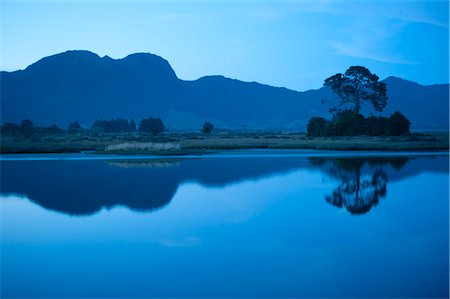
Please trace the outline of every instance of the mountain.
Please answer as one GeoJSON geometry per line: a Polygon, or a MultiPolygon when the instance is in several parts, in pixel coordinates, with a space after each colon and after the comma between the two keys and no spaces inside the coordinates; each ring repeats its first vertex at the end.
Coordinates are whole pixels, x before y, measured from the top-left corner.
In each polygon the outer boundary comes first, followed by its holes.
{"type": "MultiPolygon", "coordinates": [[[[208,76],[192,81],[180,80],[166,60],[156,55],[145,53],[132,54],[122,59],[113,59],[107,56],[101,57],[88,51],[69,51],[41,59],[24,70],[0,73],[1,91],[1,109],[0,114],[2,122],[18,122],[27,118],[39,125],[57,124],[65,128],[74,119],[87,126],[97,119],[130,118],[138,121],[144,117],[152,116],[161,117],[170,130],[198,130],[205,120],[213,122],[216,127],[240,129],[244,128],[255,129],[304,130],[310,117],[319,115],[329,117],[328,109],[336,97],[329,89],[324,88],[302,92],[251,82],[245,82],[218,76],[208,76]]],[[[385,80],[388,88],[388,105],[383,114],[387,115],[396,110],[402,111],[412,122],[412,129],[421,129],[448,130],[449,84],[425,86],[394,77],[390,77],[385,80]]]]}

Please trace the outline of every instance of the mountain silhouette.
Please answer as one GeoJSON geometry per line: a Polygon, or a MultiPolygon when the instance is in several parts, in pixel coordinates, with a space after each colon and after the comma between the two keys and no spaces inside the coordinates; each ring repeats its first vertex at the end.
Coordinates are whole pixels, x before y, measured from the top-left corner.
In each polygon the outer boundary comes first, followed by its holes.
{"type": "MultiPolygon", "coordinates": [[[[75,120],[89,127],[95,119],[125,118],[139,120],[144,117],[152,116],[161,117],[170,130],[199,130],[204,121],[212,121],[216,127],[236,129],[266,129],[305,130],[308,120],[313,116],[321,116],[330,117],[329,110],[332,100],[337,98],[328,88],[301,92],[252,82],[245,82],[220,76],[206,76],[193,81],[180,80],[167,61],[156,55],[145,53],[132,54],[122,59],[113,59],[107,56],[101,57],[88,51],[68,51],[41,59],[24,70],[0,73],[1,91],[1,122],[19,122],[24,119],[32,119],[35,124],[44,126],[54,124],[64,127],[75,120]]],[[[388,104],[383,115],[388,115],[396,110],[402,111],[412,122],[412,129],[448,129],[449,84],[423,86],[413,82],[389,76],[385,81],[388,89],[388,104]]]]}

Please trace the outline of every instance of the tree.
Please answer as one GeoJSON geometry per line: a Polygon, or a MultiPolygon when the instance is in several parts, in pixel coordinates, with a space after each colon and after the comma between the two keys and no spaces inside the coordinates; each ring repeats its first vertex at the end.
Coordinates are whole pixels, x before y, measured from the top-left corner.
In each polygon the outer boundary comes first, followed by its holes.
{"type": "Polygon", "coordinates": [[[212,123],[208,122],[206,122],[203,124],[202,131],[204,133],[210,134],[213,131],[214,127],[212,123]]]}
{"type": "Polygon", "coordinates": [[[338,113],[330,123],[330,127],[328,131],[330,136],[353,136],[362,135],[366,133],[365,123],[364,118],[360,113],[352,110],[345,110],[338,113]]]}
{"type": "Polygon", "coordinates": [[[356,112],[359,112],[364,101],[370,102],[376,111],[382,111],[387,104],[386,86],[384,82],[379,82],[379,77],[376,75],[371,73],[367,68],[360,66],[352,66],[343,74],[339,73],[326,79],[324,82],[324,86],[330,87],[341,99],[340,106],[346,109],[351,109],[356,112]]]}
{"type": "Polygon", "coordinates": [[[23,133],[28,133],[32,131],[34,127],[34,125],[32,121],[28,119],[24,120],[22,120],[20,127],[20,131],[23,133]]]}
{"type": "Polygon", "coordinates": [[[386,133],[387,135],[396,136],[401,135],[408,134],[410,129],[410,121],[402,114],[400,112],[396,111],[390,116],[388,124],[386,128],[386,133]]]}
{"type": "Polygon", "coordinates": [[[55,124],[52,125],[46,128],[44,128],[44,131],[51,134],[58,134],[63,133],[63,130],[60,128],[55,124]]]}
{"type": "Polygon", "coordinates": [[[129,132],[135,132],[136,130],[136,124],[134,120],[130,120],[129,125],[128,123],[128,128],[129,132]]]}
{"type": "Polygon", "coordinates": [[[75,121],[69,124],[69,130],[74,130],[81,129],[81,127],[78,121],[75,121]]]}
{"type": "Polygon", "coordinates": [[[5,134],[12,135],[16,134],[20,131],[20,127],[15,123],[7,122],[1,126],[1,134],[5,134]]]}
{"type": "Polygon", "coordinates": [[[139,127],[139,132],[146,133],[151,133],[155,135],[163,132],[165,128],[164,124],[160,118],[156,118],[150,117],[149,118],[145,118],[141,120],[139,127]]]}
{"type": "Polygon", "coordinates": [[[312,136],[328,136],[329,134],[329,121],[328,121],[321,117],[312,117],[309,121],[307,127],[307,135],[312,136]]]}
{"type": "Polygon", "coordinates": [[[92,129],[96,130],[100,130],[104,132],[105,133],[115,133],[130,132],[134,132],[136,129],[136,124],[133,120],[129,121],[125,119],[124,119],[116,118],[118,119],[106,120],[96,120],[92,125],[92,129]]]}
{"type": "Polygon", "coordinates": [[[381,117],[371,116],[365,119],[366,124],[367,134],[373,136],[387,135],[386,134],[386,128],[388,125],[390,121],[390,119],[386,117],[381,117]]]}

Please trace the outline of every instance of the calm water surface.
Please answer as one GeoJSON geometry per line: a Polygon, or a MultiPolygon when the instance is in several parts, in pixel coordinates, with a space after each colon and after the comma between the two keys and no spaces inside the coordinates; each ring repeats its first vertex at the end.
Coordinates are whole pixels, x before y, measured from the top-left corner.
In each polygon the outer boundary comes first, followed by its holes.
{"type": "Polygon", "coordinates": [[[1,159],[1,297],[293,297],[448,297],[449,281],[449,158],[447,154],[433,155],[333,157],[322,155],[278,155],[224,155],[185,159],[72,159],[68,156],[48,156],[24,160],[20,157],[1,159]]]}

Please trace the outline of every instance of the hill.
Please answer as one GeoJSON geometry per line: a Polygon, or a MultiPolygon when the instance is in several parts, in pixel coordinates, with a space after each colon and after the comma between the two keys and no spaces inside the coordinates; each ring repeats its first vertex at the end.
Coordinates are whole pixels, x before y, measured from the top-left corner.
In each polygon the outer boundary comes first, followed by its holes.
{"type": "MultiPolygon", "coordinates": [[[[166,60],[156,55],[145,53],[132,54],[122,59],[113,59],[107,56],[102,57],[87,51],[69,51],[44,58],[22,70],[11,72],[1,72],[1,122],[19,122],[23,119],[31,119],[38,125],[48,125],[55,124],[64,127],[76,119],[88,127],[95,119],[125,118],[139,120],[144,117],[153,116],[161,117],[170,130],[198,130],[204,121],[212,121],[216,127],[238,129],[293,130],[304,130],[310,117],[317,115],[330,117],[328,110],[332,101],[325,101],[336,97],[326,88],[302,92],[251,82],[245,82],[218,76],[208,76],[192,81],[180,80],[166,60]]],[[[431,130],[448,130],[449,84],[425,86],[409,81],[389,76],[385,81],[387,85],[389,100],[384,114],[389,114],[393,111],[400,110],[413,122],[412,129],[431,130]]]]}

